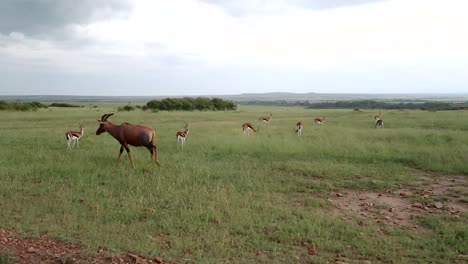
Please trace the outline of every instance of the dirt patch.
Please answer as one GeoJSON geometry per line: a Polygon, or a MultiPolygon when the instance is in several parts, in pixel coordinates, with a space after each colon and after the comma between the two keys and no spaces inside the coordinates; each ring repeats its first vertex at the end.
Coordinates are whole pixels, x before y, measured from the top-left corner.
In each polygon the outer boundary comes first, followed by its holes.
{"type": "Polygon", "coordinates": [[[4,230],[0,229],[0,253],[7,257],[11,263],[62,263],[66,264],[83,263],[136,263],[140,264],[161,263],[175,263],[163,260],[157,257],[149,259],[139,255],[130,253],[116,257],[110,257],[108,252],[104,249],[98,249],[95,254],[88,254],[83,251],[81,245],[72,244],[68,244],[56,239],[51,238],[46,235],[42,235],[38,237],[28,238],[20,238],[15,231],[9,230],[4,230]]]}
{"type": "Polygon", "coordinates": [[[400,227],[417,229],[420,228],[417,224],[416,218],[432,214],[439,214],[450,215],[456,218],[460,218],[460,214],[468,212],[468,203],[466,200],[468,189],[468,176],[452,176],[422,175],[414,185],[402,187],[395,191],[386,190],[374,191],[359,190],[347,190],[340,193],[332,193],[328,199],[332,205],[332,213],[347,220],[357,220],[359,224],[363,225],[375,223],[400,227]]]}

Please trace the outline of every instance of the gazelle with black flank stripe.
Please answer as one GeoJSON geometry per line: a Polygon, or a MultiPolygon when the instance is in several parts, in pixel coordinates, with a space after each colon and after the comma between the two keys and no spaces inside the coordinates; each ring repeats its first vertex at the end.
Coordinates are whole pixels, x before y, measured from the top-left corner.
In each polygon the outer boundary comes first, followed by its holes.
{"type": "Polygon", "coordinates": [[[321,125],[325,120],[327,118],[323,117],[318,117],[314,119],[314,123],[317,125],[321,125]]]}
{"type": "Polygon", "coordinates": [[[118,158],[119,164],[121,161],[121,156],[124,149],[126,150],[129,159],[133,168],[134,164],[130,152],[129,145],[137,147],[142,146],[146,147],[149,151],[151,155],[151,159],[155,161],[159,167],[158,155],[158,151],[157,146],[153,144],[156,136],[155,130],[153,128],[141,125],[133,125],[125,122],[120,125],[115,125],[106,120],[114,114],[104,114],[98,122],[99,123],[99,127],[96,132],[96,135],[99,135],[105,132],[107,132],[119,142],[121,146],[118,158]]]}
{"type": "Polygon", "coordinates": [[[249,135],[254,132],[258,132],[257,131],[253,126],[251,123],[244,123],[242,126],[244,136],[245,134],[249,135]]]}
{"type": "Polygon", "coordinates": [[[176,134],[176,143],[181,142],[181,145],[182,149],[183,149],[186,138],[188,136],[189,132],[189,126],[188,122],[185,122],[184,130],[182,131],[178,131],[176,134]]]}
{"type": "Polygon", "coordinates": [[[72,149],[75,145],[76,144],[79,149],[79,141],[83,135],[84,133],[84,128],[82,124],[79,125],[80,129],[79,131],[69,131],[65,133],[66,137],[67,145],[68,145],[68,149],[72,149]],[[72,144],[73,142],[73,146],[72,144]]]}
{"type": "Polygon", "coordinates": [[[303,123],[300,121],[296,123],[296,126],[295,131],[298,136],[301,136],[302,133],[303,123]]]}
{"type": "Polygon", "coordinates": [[[380,118],[382,117],[378,117],[375,122],[375,128],[384,128],[384,124],[382,119],[380,118]]]}
{"type": "Polygon", "coordinates": [[[257,120],[260,122],[266,125],[268,125],[272,118],[272,115],[271,112],[269,117],[261,117],[257,120]]]}

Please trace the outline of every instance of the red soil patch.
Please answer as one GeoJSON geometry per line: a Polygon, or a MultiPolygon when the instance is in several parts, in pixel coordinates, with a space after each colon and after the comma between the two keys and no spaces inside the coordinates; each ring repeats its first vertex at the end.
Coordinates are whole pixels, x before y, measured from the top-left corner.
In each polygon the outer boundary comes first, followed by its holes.
{"type": "Polygon", "coordinates": [[[115,257],[110,257],[105,249],[98,249],[95,254],[88,254],[83,251],[81,246],[74,244],[68,244],[56,239],[51,238],[46,235],[42,235],[38,237],[28,238],[20,238],[15,231],[0,229],[0,252],[9,256],[12,263],[55,263],[53,264],[62,263],[70,264],[77,263],[136,263],[140,264],[161,263],[175,263],[173,262],[167,262],[157,257],[150,259],[134,254],[129,253],[123,256],[115,257]]]}

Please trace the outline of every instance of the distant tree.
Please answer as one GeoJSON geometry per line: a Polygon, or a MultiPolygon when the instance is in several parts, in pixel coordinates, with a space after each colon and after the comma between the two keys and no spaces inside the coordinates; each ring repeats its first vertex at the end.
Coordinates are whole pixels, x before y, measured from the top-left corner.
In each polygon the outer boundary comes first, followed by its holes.
{"type": "Polygon", "coordinates": [[[193,98],[187,97],[182,98],[165,98],[161,100],[151,100],[141,109],[148,110],[146,109],[157,110],[171,111],[176,110],[191,111],[195,110],[204,111],[229,110],[234,110],[238,107],[234,102],[225,100],[218,98],[211,98],[213,99],[202,97],[193,98]]]}

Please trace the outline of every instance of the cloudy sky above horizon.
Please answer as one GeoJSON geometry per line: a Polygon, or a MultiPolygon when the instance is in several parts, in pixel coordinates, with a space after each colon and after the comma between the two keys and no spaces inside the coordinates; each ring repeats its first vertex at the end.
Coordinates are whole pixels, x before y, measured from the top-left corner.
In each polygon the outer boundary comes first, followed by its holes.
{"type": "Polygon", "coordinates": [[[379,93],[468,93],[468,1],[460,0],[189,0],[2,0],[0,7],[0,95],[206,95],[260,92],[379,93]]]}

